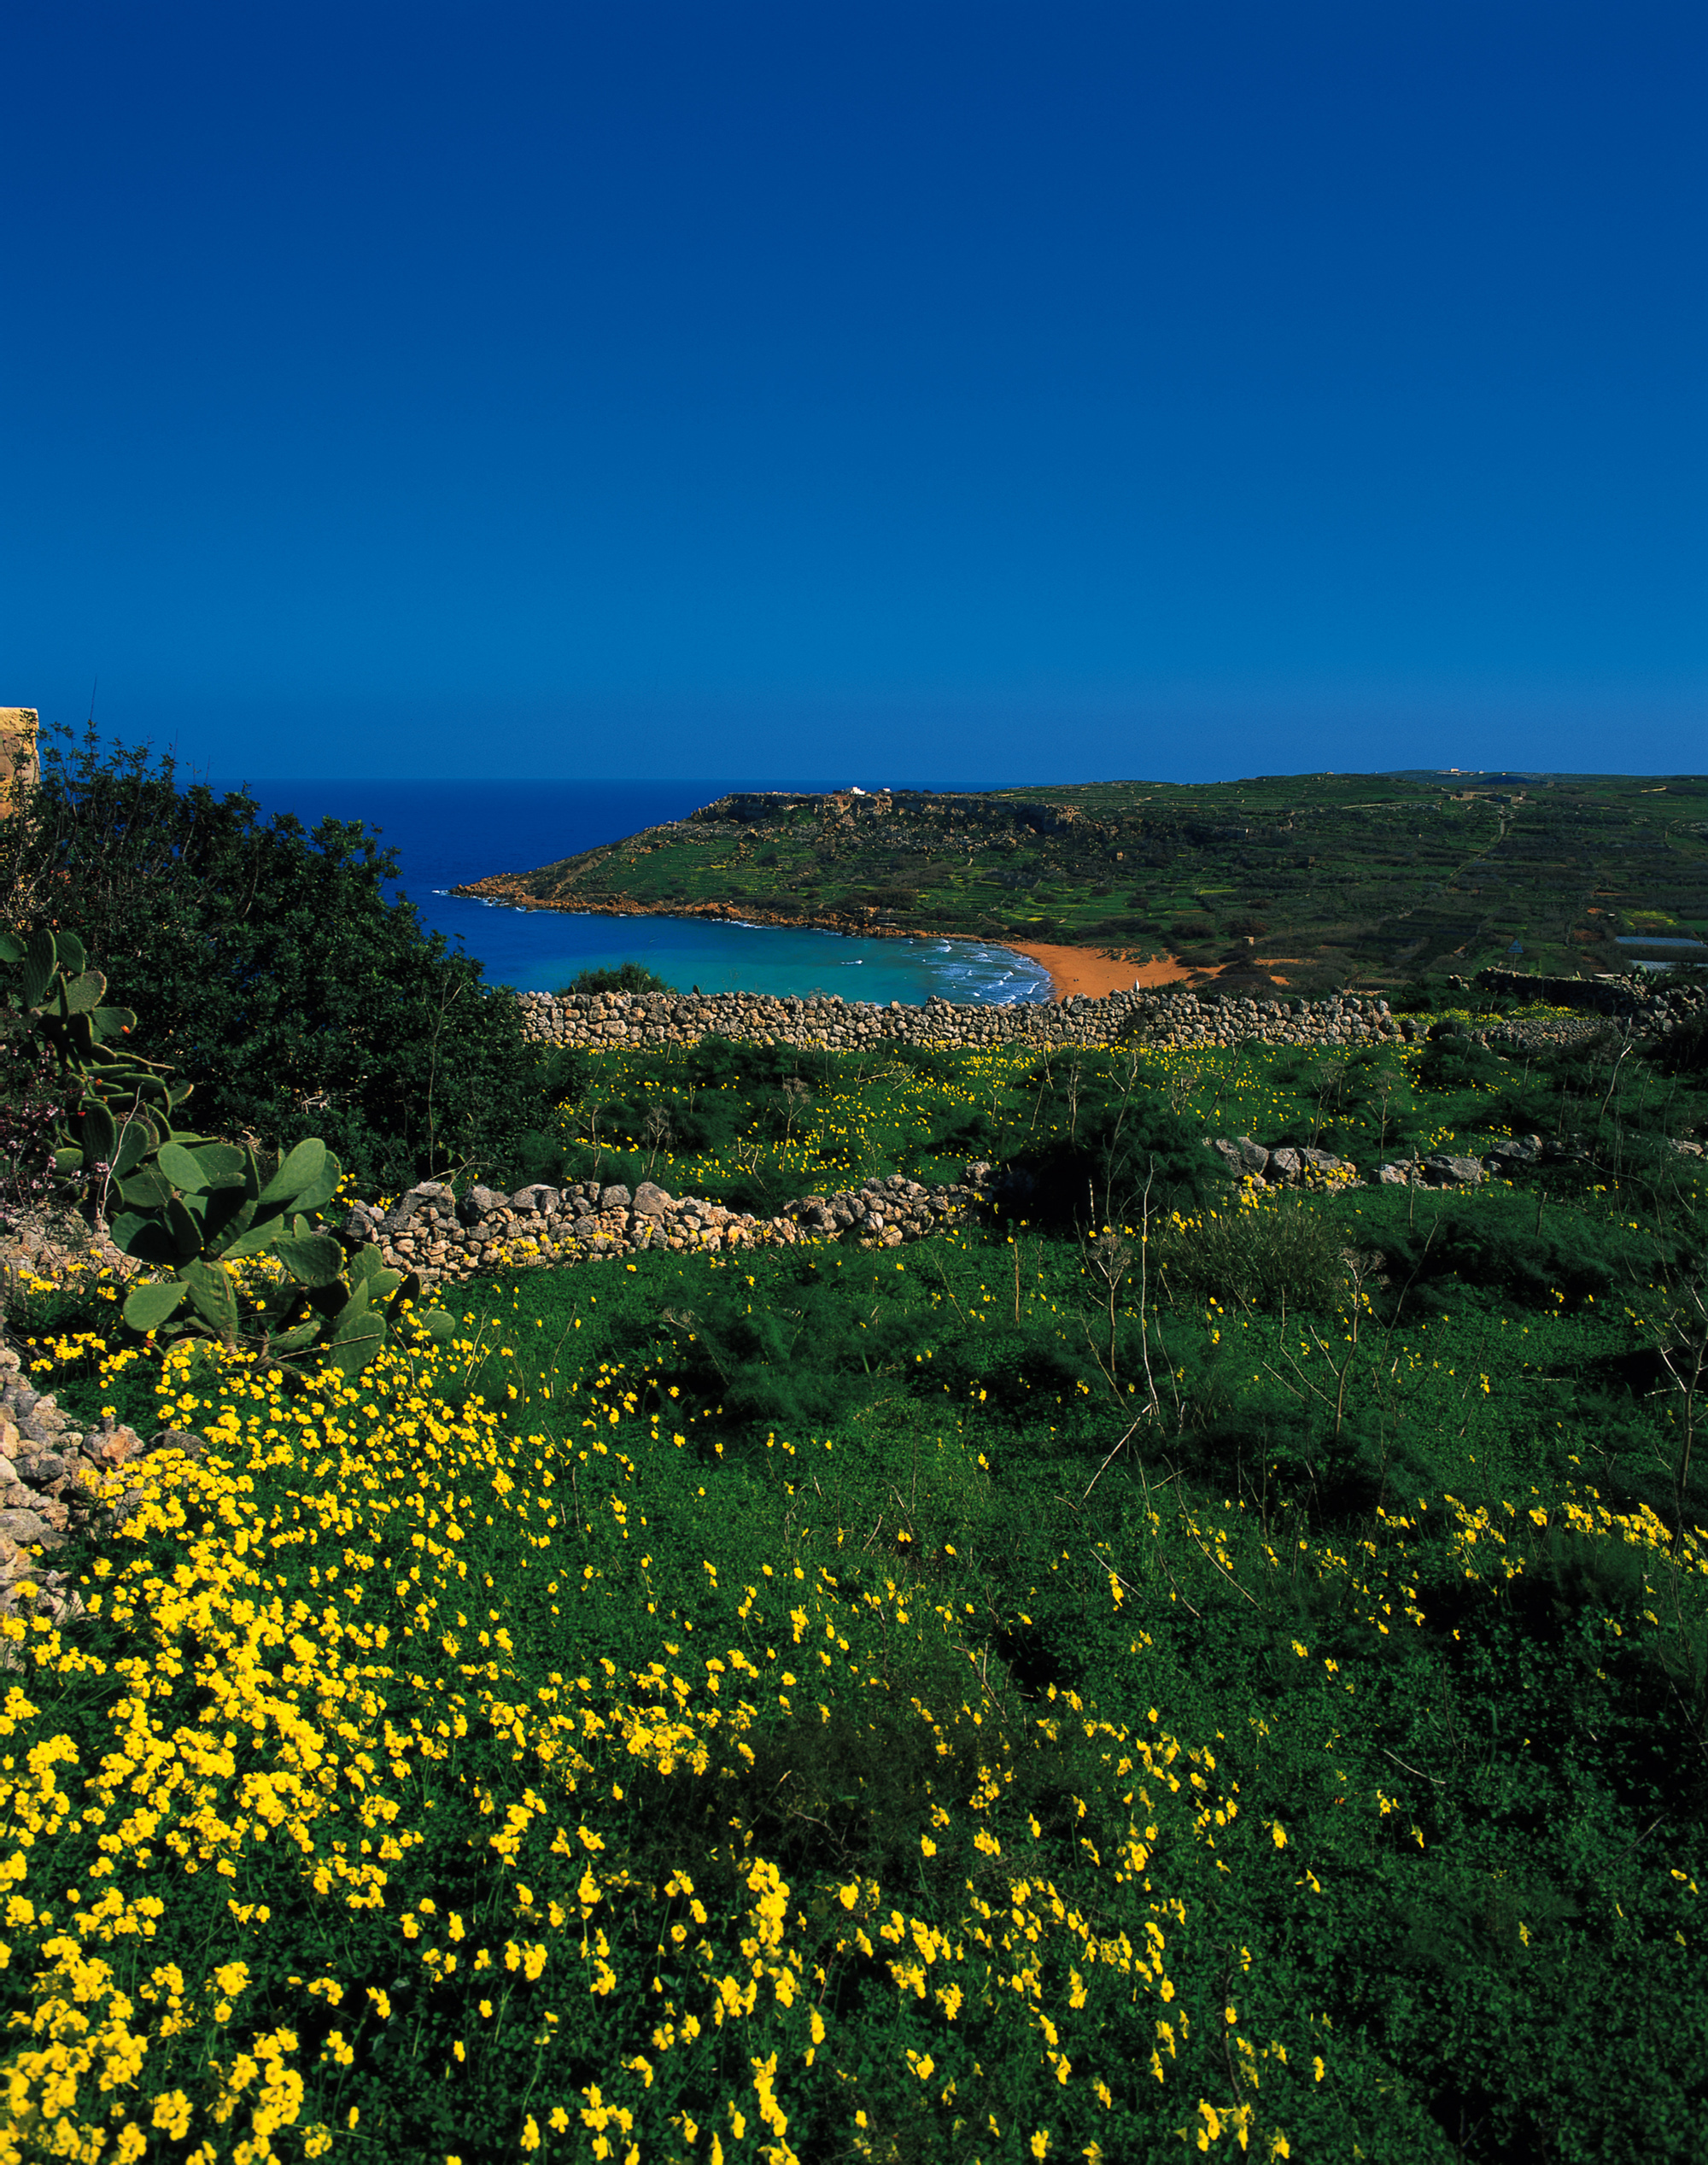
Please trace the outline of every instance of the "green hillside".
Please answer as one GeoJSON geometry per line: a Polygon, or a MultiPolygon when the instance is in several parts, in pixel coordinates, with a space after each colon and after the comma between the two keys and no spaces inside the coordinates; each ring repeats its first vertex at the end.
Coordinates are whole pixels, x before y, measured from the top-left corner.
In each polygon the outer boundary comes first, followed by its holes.
{"type": "Polygon", "coordinates": [[[533,870],[501,872],[458,891],[552,908],[725,915],[865,932],[910,931],[1084,945],[1312,988],[1354,980],[1378,985],[1521,958],[1524,967],[1553,972],[1627,967],[1616,935],[1696,938],[1708,932],[1708,778],[1448,774],[1263,777],[1206,787],[1122,781],[968,793],[912,792],[733,794],[676,822],[533,870]]]}

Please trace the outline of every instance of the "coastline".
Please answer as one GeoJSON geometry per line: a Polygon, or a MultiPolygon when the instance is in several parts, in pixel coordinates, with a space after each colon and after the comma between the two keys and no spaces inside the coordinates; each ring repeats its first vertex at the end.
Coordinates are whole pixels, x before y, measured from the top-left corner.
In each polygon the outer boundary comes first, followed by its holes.
{"type": "Polygon", "coordinates": [[[527,892],[518,875],[500,875],[452,887],[452,894],[500,906],[553,913],[610,917],[646,916],[741,923],[792,930],[821,930],[857,938],[955,941],[1006,951],[1044,969],[1050,980],[1052,1003],[1077,996],[1100,998],[1114,992],[1214,980],[1224,965],[1192,965],[1173,957],[1123,962],[1110,948],[1029,941],[930,926],[876,922],[841,911],[787,912],[757,904],[705,901],[664,904],[617,896],[597,901],[586,898],[543,899],[527,892]]]}
{"type": "MultiPolygon", "coordinates": [[[[506,908],[606,917],[649,916],[738,923],[791,930],[828,931],[846,937],[962,942],[1022,955],[1055,977],[1044,953],[1095,957],[1094,950],[1029,948],[1003,936],[869,919],[857,914],[831,910],[788,912],[757,904],[711,901],[665,904],[642,902],[624,896],[597,900],[579,897],[564,899],[535,898],[521,886],[519,875],[500,875],[476,882],[458,883],[447,891],[453,896],[506,908]]],[[[1138,973],[1141,981],[1170,982],[1184,969],[1153,980],[1138,973]]],[[[1128,989],[1135,979],[1130,973],[1115,989],[1128,989]]],[[[1138,967],[1108,964],[1116,970],[1138,967]]]]}
{"type": "MultiPolygon", "coordinates": [[[[788,932],[828,933],[850,941],[907,942],[923,947],[963,946],[991,957],[1008,957],[1004,968],[1025,963],[1029,986],[1022,994],[1005,990],[970,996],[980,1004],[997,1004],[1017,998],[1023,1005],[1047,1005],[1065,996],[1067,989],[1042,960],[1002,937],[929,925],[874,921],[857,913],[827,910],[800,912],[711,899],[664,904],[619,896],[594,900],[583,897],[542,898],[528,893],[518,875],[497,875],[476,881],[458,883],[438,892],[494,908],[558,916],[612,920],[636,918],[788,932]]],[[[904,1003],[925,999],[925,993],[903,993],[904,1003]]]]}
{"type": "MultiPolygon", "coordinates": [[[[452,895],[500,907],[556,914],[616,918],[649,917],[740,924],[800,931],[825,931],[851,938],[962,942],[1011,954],[1042,969],[1049,978],[1050,1004],[1077,997],[1098,998],[1132,990],[1208,984],[1221,974],[1226,964],[1191,964],[1175,956],[1126,962],[1110,946],[1075,946],[868,918],[862,915],[834,910],[792,911],[712,900],[670,904],[640,901],[629,897],[542,898],[528,892],[519,875],[499,875],[449,887],[452,895]]],[[[1258,967],[1271,973],[1271,982],[1284,987],[1289,980],[1272,973],[1273,962],[1296,962],[1296,957],[1259,958],[1258,967]]]]}

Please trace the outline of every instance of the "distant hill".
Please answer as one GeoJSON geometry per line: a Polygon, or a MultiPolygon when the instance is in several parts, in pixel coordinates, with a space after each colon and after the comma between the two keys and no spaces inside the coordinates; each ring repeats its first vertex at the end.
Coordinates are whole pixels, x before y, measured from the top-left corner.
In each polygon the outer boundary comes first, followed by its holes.
{"type": "Polygon", "coordinates": [[[1304,991],[1352,980],[1380,986],[1502,963],[1552,973],[1625,968],[1643,949],[1617,945],[1619,936],[1674,940],[1708,937],[1708,779],[1448,773],[1267,776],[1205,787],[1127,781],[962,793],[915,791],[739,793],[675,822],[532,870],[499,873],[457,891],[530,906],[616,913],[711,914],[866,933],[956,933],[1001,941],[1081,945],[1220,973],[1225,983],[1283,981],[1304,991]]]}

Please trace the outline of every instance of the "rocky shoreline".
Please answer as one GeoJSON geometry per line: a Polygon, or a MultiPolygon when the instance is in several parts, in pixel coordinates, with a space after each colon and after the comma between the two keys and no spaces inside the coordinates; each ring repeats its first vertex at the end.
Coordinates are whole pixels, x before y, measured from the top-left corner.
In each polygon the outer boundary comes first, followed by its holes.
{"type": "Polygon", "coordinates": [[[865,906],[840,909],[832,906],[783,909],[755,902],[693,901],[675,898],[656,902],[640,901],[629,896],[542,898],[527,890],[524,875],[502,874],[452,886],[450,894],[514,908],[612,917],[661,916],[766,926],[791,930],[822,930],[859,938],[956,940],[1003,947],[1012,944],[998,936],[898,922],[895,914],[865,906]]]}

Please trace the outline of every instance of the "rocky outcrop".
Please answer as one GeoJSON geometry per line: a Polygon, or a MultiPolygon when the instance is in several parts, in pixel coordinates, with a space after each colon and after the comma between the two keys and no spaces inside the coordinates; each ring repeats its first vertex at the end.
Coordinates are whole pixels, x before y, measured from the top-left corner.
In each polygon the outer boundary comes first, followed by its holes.
{"type": "Polygon", "coordinates": [[[56,1284],[85,1270],[106,1268],[120,1277],[129,1276],[140,1266],[116,1249],[98,1224],[93,1226],[68,1205],[56,1204],[45,1208],[26,1208],[0,1211],[0,1307],[15,1288],[33,1279],[56,1284]]]}
{"type": "Polygon", "coordinates": [[[660,1249],[676,1253],[735,1250],[846,1238],[863,1248],[895,1247],[964,1220],[985,1191],[975,1178],[990,1168],[973,1166],[962,1183],[930,1188],[898,1175],[869,1180],[860,1190],[794,1199],[769,1218],[735,1210],[701,1197],[675,1197],[650,1180],[635,1189],[586,1182],[560,1188],[537,1183],[506,1197],[478,1185],[460,1198],[442,1183],[421,1183],[384,1214],[363,1202],[354,1204],[339,1231],[348,1247],[377,1244],[388,1265],[435,1285],[482,1272],[549,1264],[559,1267],[614,1260],[660,1249]]]}

